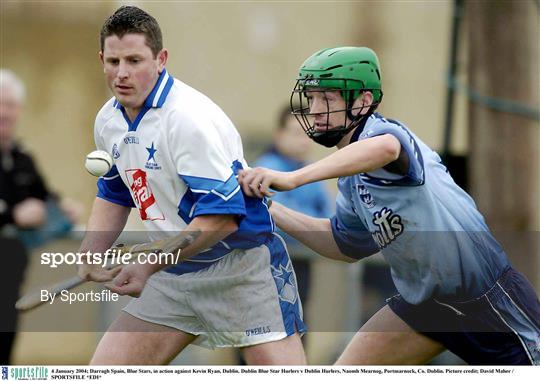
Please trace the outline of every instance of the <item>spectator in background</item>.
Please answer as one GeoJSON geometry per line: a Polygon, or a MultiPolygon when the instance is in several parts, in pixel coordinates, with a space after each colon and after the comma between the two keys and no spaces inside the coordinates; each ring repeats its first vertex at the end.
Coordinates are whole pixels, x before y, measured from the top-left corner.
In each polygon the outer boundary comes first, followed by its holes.
{"type": "MultiPolygon", "coordinates": [[[[285,105],[279,115],[277,127],[274,134],[273,145],[255,161],[253,167],[264,167],[280,171],[293,171],[306,166],[310,148],[314,145],[304,132],[296,119],[291,113],[290,105],[285,105]]],[[[325,218],[332,216],[333,212],[333,198],[321,182],[308,184],[287,192],[279,192],[272,196],[274,200],[290,208],[314,217],[325,218]]],[[[280,235],[284,236],[293,264],[297,278],[299,293],[303,306],[307,305],[309,297],[309,288],[311,269],[311,261],[314,256],[311,250],[280,230],[280,235]]],[[[307,322],[305,310],[304,318],[307,322]]]]}
{"type": "Polygon", "coordinates": [[[69,230],[82,211],[78,203],[69,201],[62,205],[62,211],[56,207],[55,197],[49,192],[41,175],[37,169],[31,156],[14,141],[15,131],[22,112],[25,99],[25,87],[21,80],[10,70],[0,69],[0,251],[3,273],[0,279],[0,300],[2,313],[0,317],[0,364],[9,364],[17,323],[17,313],[14,307],[27,263],[27,249],[43,243],[48,239],[58,236],[58,230],[65,232],[69,230]]]}

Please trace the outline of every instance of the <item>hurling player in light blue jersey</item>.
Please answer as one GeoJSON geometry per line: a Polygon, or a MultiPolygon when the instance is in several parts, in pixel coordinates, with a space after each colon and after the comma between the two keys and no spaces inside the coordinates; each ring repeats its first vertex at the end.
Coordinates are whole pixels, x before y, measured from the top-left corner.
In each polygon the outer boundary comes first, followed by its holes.
{"type": "Polygon", "coordinates": [[[136,209],[152,241],[163,240],[161,251],[176,254],[181,249],[179,261],[138,262],[127,265],[120,270],[108,270],[90,262],[80,266],[79,273],[84,279],[110,282],[107,287],[117,293],[136,297],[126,306],[101,340],[92,359],[92,364],[122,364],[155,365],[167,363],[191,343],[209,347],[241,347],[247,364],[304,364],[306,360],[299,334],[305,332],[294,272],[282,238],[274,234],[273,222],[264,200],[244,196],[236,179],[237,171],[246,166],[240,137],[233,124],[221,109],[207,97],[170,75],[165,68],[169,52],[163,48],[160,27],[154,18],[137,7],[123,6],[107,19],[102,27],[100,56],[107,82],[114,96],[99,110],[94,127],[96,148],[109,152],[114,159],[113,169],[98,180],[98,191],[80,252],[103,253],[113,244],[124,227],[130,211],[136,209]]]}
{"type": "Polygon", "coordinates": [[[456,185],[438,156],[404,125],[374,112],[382,99],[381,72],[377,56],[371,49],[360,47],[340,47],[318,51],[303,63],[291,100],[297,97],[301,106],[293,111],[307,134],[317,143],[330,147],[336,146],[338,151],[315,163],[291,172],[282,172],[261,168],[242,171],[238,178],[246,194],[260,197],[273,195],[269,188],[285,191],[322,179],[339,178],[336,216],[330,219],[316,219],[274,203],[270,210],[279,227],[320,254],[338,260],[353,261],[380,251],[390,265],[392,278],[399,293],[364,325],[339,359],[338,364],[402,364],[423,363],[447,348],[471,364],[540,364],[540,304],[534,289],[523,275],[513,269],[500,245],[493,237],[470,196],[456,185]]]}

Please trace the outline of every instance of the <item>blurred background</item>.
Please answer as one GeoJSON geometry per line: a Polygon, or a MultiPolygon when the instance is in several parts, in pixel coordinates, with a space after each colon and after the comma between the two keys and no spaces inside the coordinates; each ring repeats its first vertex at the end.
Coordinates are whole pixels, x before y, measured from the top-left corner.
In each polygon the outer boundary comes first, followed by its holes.
{"type": "MultiPolygon", "coordinates": [[[[36,160],[50,188],[63,196],[79,200],[84,205],[83,222],[87,217],[96,192],[95,179],[84,170],[84,156],[94,149],[93,126],[96,113],[109,96],[98,57],[99,31],[105,18],[122,4],[138,5],[159,21],[170,56],[167,69],[171,74],[209,96],[229,115],[241,133],[248,162],[252,161],[270,145],[280,109],[288,102],[300,64],[316,50],[334,46],[368,46],[376,51],[381,61],[384,99],[378,111],[405,124],[432,148],[440,152],[454,177],[471,193],[495,234],[502,242],[516,267],[525,273],[538,290],[540,286],[540,232],[539,21],[540,3],[536,0],[506,1],[466,1],[234,2],[93,2],[1,1],[0,66],[14,71],[27,85],[27,100],[17,135],[36,160]]],[[[312,332],[306,342],[310,364],[331,364],[342,350],[348,338],[392,293],[385,265],[378,258],[362,265],[349,266],[313,258],[311,301],[307,307],[312,332]]],[[[22,317],[13,363],[74,364],[87,363],[111,312],[92,304],[79,309],[77,317],[66,307],[63,319],[85,320],[90,328],[85,332],[34,332],[30,328],[36,320],[59,317],[55,306],[47,306],[22,317]]],[[[235,351],[193,351],[182,356],[176,363],[235,364],[235,351]]],[[[75,273],[72,267],[43,275],[35,254],[26,276],[25,290],[75,273]]],[[[54,244],[55,251],[77,249],[76,237],[54,244]]],[[[313,146],[312,160],[330,152],[313,146]]],[[[131,216],[130,229],[137,229],[136,216],[131,216]]]]}

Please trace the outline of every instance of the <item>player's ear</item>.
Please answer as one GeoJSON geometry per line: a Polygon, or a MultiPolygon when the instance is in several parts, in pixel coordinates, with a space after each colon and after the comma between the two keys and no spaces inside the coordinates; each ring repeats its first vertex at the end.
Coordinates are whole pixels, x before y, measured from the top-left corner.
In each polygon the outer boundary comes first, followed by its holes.
{"type": "Polygon", "coordinates": [[[354,107],[362,107],[359,112],[362,115],[366,114],[369,110],[369,108],[373,103],[373,95],[371,91],[365,91],[360,94],[360,95],[356,100],[354,104],[354,107]]]}
{"type": "Polygon", "coordinates": [[[102,51],[99,51],[98,55],[101,63],[102,63],[103,67],[104,65],[104,56],[102,51]]]}
{"type": "Polygon", "coordinates": [[[157,54],[158,64],[158,70],[160,74],[164,69],[166,65],[168,58],[168,50],[165,48],[164,48],[157,54]]]}
{"type": "Polygon", "coordinates": [[[366,91],[362,93],[363,102],[365,106],[371,106],[373,102],[373,95],[371,91],[366,91]]]}

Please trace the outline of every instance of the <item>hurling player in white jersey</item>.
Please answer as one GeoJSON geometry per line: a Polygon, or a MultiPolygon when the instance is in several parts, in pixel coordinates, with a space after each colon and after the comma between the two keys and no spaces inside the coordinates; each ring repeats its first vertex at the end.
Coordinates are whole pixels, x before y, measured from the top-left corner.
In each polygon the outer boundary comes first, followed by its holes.
{"type": "Polygon", "coordinates": [[[113,244],[122,230],[132,207],[137,210],[152,240],[168,239],[167,253],[181,249],[179,263],[131,264],[115,270],[108,270],[91,263],[80,266],[78,274],[89,280],[111,282],[106,286],[116,293],[136,296],[113,323],[100,342],[92,359],[91,364],[166,364],[191,343],[209,347],[242,347],[247,364],[305,364],[305,356],[299,335],[305,331],[294,272],[282,239],[273,233],[273,221],[263,200],[244,196],[235,174],[246,165],[239,136],[233,124],[218,106],[205,96],[170,75],[165,68],[169,52],[163,48],[159,25],[153,17],[137,7],[123,6],[107,19],[102,27],[100,56],[107,82],[114,96],[97,114],[95,126],[96,147],[112,154],[115,164],[110,172],[98,180],[98,191],[80,252],[103,252],[113,244]]]}
{"type": "Polygon", "coordinates": [[[371,49],[363,47],[338,47],[318,51],[303,62],[291,100],[299,98],[300,108],[293,111],[307,134],[317,143],[330,147],[336,146],[338,151],[315,163],[291,172],[279,172],[264,168],[247,169],[239,173],[239,180],[246,194],[261,197],[273,194],[268,189],[289,190],[307,183],[330,178],[339,178],[335,217],[328,219],[313,218],[273,202],[270,211],[281,229],[323,256],[343,261],[354,261],[380,251],[390,266],[392,278],[399,294],[394,297],[362,327],[339,359],[337,364],[411,364],[424,363],[443,350],[448,349],[470,364],[525,365],[540,364],[540,303],[534,289],[523,275],[512,268],[504,251],[490,232],[471,197],[456,185],[437,154],[401,123],[374,112],[382,98],[381,73],[377,56],[371,49]]]}

